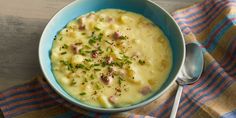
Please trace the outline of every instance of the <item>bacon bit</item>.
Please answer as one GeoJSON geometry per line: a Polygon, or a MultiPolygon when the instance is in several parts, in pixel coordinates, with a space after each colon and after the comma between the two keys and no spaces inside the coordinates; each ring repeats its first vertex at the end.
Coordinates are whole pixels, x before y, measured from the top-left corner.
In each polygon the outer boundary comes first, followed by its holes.
{"type": "Polygon", "coordinates": [[[110,96],[108,99],[110,103],[115,104],[117,102],[117,98],[114,96],[110,96]]]}
{"type": "Polygon", "coordinates": [[[140,91],[140,92],[142,95],[146,95],[151,92],[151,87],[149,86],[144,86],[140,91]]]}
{"type": "Polygon", "coordinates": [[[108,17],[107,20],[109,23],[113,22],[114,19],[110,17],[108,17]]]}
{"type": "Polygon", "coordinates": [[[107,85],[111,84],[112,80],[113,80],[112,76],[108,76],[102,75],[101,78],[102,82],[106,84],[107,85]]]}
{"type": "Polygon", "coordinates": [[[94,51],[92,51],[91,56],[93,58],[97,58],[98,56],[98,51],[96,50],[94,51]]]}
{"type": "Polygon", "coordinates": [[[79,47],[78,48],[76,44],[72,44],[71,47],[73,53],[75,54],[79,53],[80,48],[79,47]]]}
{"type": "Polygon", "coordinates": [[[122,36],[121,35],[119,32],[114,32],[113,37],[113,38],[117,40],[118,39],[122,36]]]}
{"type": "Polygon", "coordinates": [[[79,30],[85,30],[85,25],[80,25],[79,28],[79,30]]]}
{"type": "Polygon", "coordinates": [[[111,64],[113,62],[113,58],[110,56],[108,57],[106,57],[106,62],[107,64],[111,64]]]}

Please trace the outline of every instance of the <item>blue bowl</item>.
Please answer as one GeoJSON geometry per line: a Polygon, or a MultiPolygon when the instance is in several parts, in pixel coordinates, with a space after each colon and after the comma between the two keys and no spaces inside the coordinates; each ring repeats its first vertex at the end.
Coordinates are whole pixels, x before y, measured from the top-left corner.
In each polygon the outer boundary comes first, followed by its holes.
{"type": "Polygon", "coordinates": [[[43,32],[40,40],[39,47],[39,57],[41,68],[48,82],[55,91],[64,98],[73,104],[90,111],[109,113],[125,111],[140,107],[149,103],[161,96],[175,81],[178,73],[183,64],[185,56],[185,43],[180,29],[172,17],[162,8],[156,4],[148,0],[79,0],[71,3],[59,11],[49,22],[43,32]],[[155,94],[143,101],[133,105],[120,108],[100,108],[88,105],[83,103],[69,95],[59,84],[56,80],[53,74],[52,69],[50,58],[50,53],[52,46],[54,38],[61,29],[70,21],[81,15],[85,14],[92,11],[97,11],[106,8],[113,8],[125,10],[135,12],[141,14],[146,17],[159,26],[168,38],[169,42],[170,42],[173,53],[173,65],[171,71],[167,80],[162,86],[155,94]]]}

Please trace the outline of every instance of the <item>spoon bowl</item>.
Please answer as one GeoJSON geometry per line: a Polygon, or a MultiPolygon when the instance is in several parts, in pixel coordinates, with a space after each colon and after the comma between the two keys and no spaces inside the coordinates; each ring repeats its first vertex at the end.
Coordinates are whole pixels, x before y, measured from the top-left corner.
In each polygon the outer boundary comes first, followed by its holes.
{"type": "Polygon", "coordinates": [[[179,85],[175,99],[170,118],[175,118],[176,116],[179,104],[179,103],[183,89],[183,86],[186,85],[195,83],[200,77],[203,70],[204,61],[202,51],[200,47],[195,43],[191,43],[186,45],[186,56],[184,64],[182,68],[181,69],[179,76],[177,80],[178,85],[179,85]]]}
{"type": "Polygon", "coordinates": [[[191,43],[186,45],[186,56],[184,64],[181,70],[181,72],[177,80],[177,82],[179,85],[183,85],[192,84],[196,82],[200,77],[201,74],[203,70],[204,61],[202,51],[200,47],[195,43],[191,43]]]}

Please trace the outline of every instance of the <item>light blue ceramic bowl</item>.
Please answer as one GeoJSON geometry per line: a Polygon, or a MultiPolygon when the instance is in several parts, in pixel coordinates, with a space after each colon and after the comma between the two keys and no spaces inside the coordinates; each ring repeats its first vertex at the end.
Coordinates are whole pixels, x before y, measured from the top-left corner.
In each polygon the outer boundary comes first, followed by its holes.
{"type": "Polygon", "coordinates": [[[178,73],[180,69],[183,64],[185,53],[185,45],[182,33],[176,23],[170,15],[166,11],[156,4],[148,0],[79,0],[71,3],[59,11],[49,22],[44,30],[40,40],[39,47],[39,58],[41,67],[44,74],[48,82],[57,93],[67,100],[73,104],[77,105],[82,108],[93,111],[98,112],[103,112],[110,113],[130,110],[147,104],[161,96],[174,82],[178,73]],[[52,45],[54,37],[57,33],[60,30],[70,21],[79,16],[87,13],[93,11],[95,11],[106,8],[114,8],[121,9],[138,13],[143,15],[148,18],[152,21],[162,29],[169,40],[172,48],[173,54],[173,66],[167,80],[161,88],[161,89],[157,91],[154,95],[143,101],[139,103],[135,104],[131,106],[119,108],[112,108],[108,109],[95,107],[82,103],[69,95],[70,94],[66,93],[56,80],[53,74],[52,69],[50,58],[50,52],[52,45]]]}

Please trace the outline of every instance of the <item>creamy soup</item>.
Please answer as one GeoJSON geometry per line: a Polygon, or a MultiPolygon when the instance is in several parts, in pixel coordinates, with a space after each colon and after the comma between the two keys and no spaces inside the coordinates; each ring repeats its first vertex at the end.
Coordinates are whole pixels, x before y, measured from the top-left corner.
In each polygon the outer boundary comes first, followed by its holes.
{"type": "Polygon", "coordinates": [[[51,52],[51,61],[54,74],[57,80],[60,84],[70,95],[84,103],[94,106],[108,108],[128,106],[139,102],[153,94],[160,88],[168,77],[172,64],[172,51],[166,37],[160,29],[153,23],[142,15],[131,12],[115,9],[107,9],[92,13],[81,16],[70,22],[58,33],[54,40],[51,52]]]}

